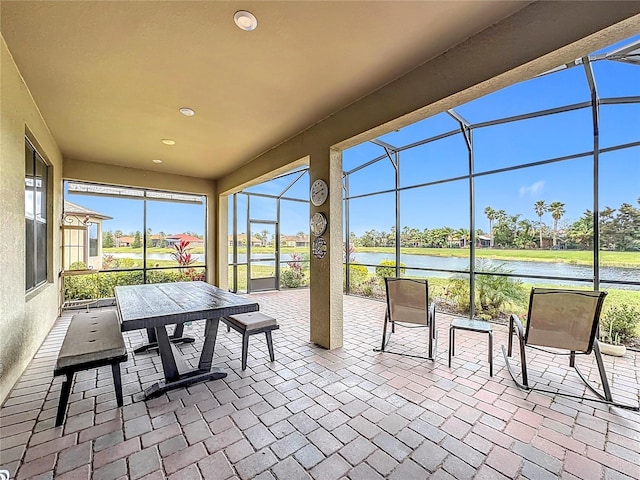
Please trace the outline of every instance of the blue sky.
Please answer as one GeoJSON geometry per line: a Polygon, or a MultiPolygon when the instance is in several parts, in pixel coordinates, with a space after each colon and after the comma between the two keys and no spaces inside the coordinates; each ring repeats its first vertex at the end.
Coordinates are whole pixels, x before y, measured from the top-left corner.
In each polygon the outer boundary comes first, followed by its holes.
{"type": "MultiPolygon", "coordinates": [[[[592,161],[589,156],[564,162],[477,177],[475,181],[476,201],[476,227],[488,231],[488,222],[483,212],[486,206],[538,222],[532,205],[539,200],[564,202],[566,211],[563,222],[577,220],[586,209],[593,209],[592,161]]],[[[593,150],[591,109],[585,109],[496,126],[474,129],[474,164],[476,173],[593,150]]],[[[457,107],[456,111],[472,124],[590,100],[590,95],[583,67],[579,66],[517,84],[457,107]]],[[[406,190],[401,193],[401,225],[422,229],[449,226],[456,229],[469,227],[469,186],[466,180],[406,190]]],[[[409,186],[465,175],[468,167],[467,151],[461,133],[446,139],[400,153],[401,186],[409,186]]],[[[630,149],[604,154],[600,158],[600,207],[608,206],[616,208],[623,202],[634,204],[640,195],[640,146],[630,149]]],[[[204,233],[204,207],[155,201],[148,209],[148,223],[154,232],[176,233],[186,231],[204,233]]],[[[640,141],[640,105],[601,105],[600,147],[640,141]]],[[[394,193],[351,200],[350,205],[350,230],[360,235],[367,230],[389,231],[395,220],[394,193]]],[[[68,195],[68,200],[112,216],[114,220],[104,222],[104,230],[142,231],[142,202],[138,201],[75,195],[68,195]]],[[[593,62],[596,84],[601,98],[640,95],[640,66],[610,61],[593,62]]],[[[454,130],[459,125],[444,112],[379,138],[395,147],[454,130]]],[[[394,188],[394,170],[388,160],[383,160],[350,176],[350,195],[356,195],[394,188]]],[[[282,202],[281,233],[290,234],[308,230],[308,206],[295,202],[282,202]]],[[[343,152],[343,168],[347,171],[385,153],[379,146],[367,142],[343,152]]],[[[251,217],[275,221],[275,201],[252,197],[251,217]]],[[[247,190],[279,195],[298,175],[291,175],[247,190]]],[[[306,173],[285,195],[290,197],[307,199],[309,181],[306,173]]],[[[639,35],[604,50],[609,51],[640,39],[639,35]]],[[[246,199],[240,199],[239,212],[246,212],[246,199]]],[[[542,220],[549,225],[553,222],[548,213],[542,220]]],[[[247,231],[244,218],[238,231],[247,231]]]]}

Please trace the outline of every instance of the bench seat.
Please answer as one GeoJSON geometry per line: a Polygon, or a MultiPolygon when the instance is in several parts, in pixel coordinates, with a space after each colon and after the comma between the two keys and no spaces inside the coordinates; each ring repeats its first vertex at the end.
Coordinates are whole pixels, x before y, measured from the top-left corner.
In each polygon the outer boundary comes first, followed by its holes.
{"type": "Polygon", "coordinates": [[[79,371],[111,365],[118,407],[123,405],[120,369],[120,364],[128,359],[125,343],[120,328],[120,322],[114,310],[97,312],[76,314],[72,318],[61,347],[54,371],[55,376],[66,375],[61,391],[56,420],[56,426],[61,425],[64,419],[67,404],[73,380],[74,374],[79,371]]]}
{"type": "Polygon", "coordinates": [[[261,333],[265,333],[265,335],[271,361],[275,361],[271,331],[279,328],[279,326],[274,318],[259,312],[251,312],[247,313],[227,316],[221,319],[227,326],[227,332],[231,328],[242,334],[242,370],[246,370],[248,351],[248,342],[249,336],[261,333]]]}

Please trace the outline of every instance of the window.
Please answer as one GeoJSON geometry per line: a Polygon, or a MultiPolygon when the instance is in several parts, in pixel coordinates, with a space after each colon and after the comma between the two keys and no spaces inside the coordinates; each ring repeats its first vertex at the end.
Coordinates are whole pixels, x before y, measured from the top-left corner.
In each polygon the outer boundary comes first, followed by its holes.
{"type": "Polygon", "coordinates": [[[89,226],[89,257],[96,257],[99,255],[98,242],[98,223],[91,223],[89,226]]]}
{"type": "Polygon", "coordinates": [[[30,142],[26,139],[25,146],[25,244],[26,290],[28,291],[47,281],[47,198],[48,168],[43,159],[30,142]]]}

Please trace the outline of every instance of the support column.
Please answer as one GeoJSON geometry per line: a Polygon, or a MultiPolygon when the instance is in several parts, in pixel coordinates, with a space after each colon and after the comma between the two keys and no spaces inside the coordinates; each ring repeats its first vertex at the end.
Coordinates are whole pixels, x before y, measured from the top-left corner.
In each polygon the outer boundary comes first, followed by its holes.
{"type": "Polygon", "coordinates": [[[326,240],[327,250],[324,258],[320,259],[313,256],[313,242],[315,238],[311,235],[310,260],[311,281],[310,288],[310,341],[328,349],[340,348],[343,344],[343,278],[342,266],[343,246],[342,223],[342,151],[332,149],[311,154],[309,160],[310,185],[317,179],[324,179],[329,187],[328,199],[323,205],[316,207],[310,203],[310,216],[319,211],[326,215],[328,222],[327,230],[322,237],[326,240]]]}
{"type": "MultiPolygon", "coordinates": [[[[217,201],[215,205],[216,213],[211,219],[208,215],[207,230],[207,281],[225,290],[229,288],[228,281],[229,264],[228,259],[228,253],[229,249],[228,240],[228,204],[229,196],[217,196],[217,201]],[[210,230],[212,225],[215,227],[216,235],[210,230]],[[211,249],[209,245],[216,247],[211,249]]],[[[207,204],[207,211],[213,212],[214,205],[207,204]]]]}

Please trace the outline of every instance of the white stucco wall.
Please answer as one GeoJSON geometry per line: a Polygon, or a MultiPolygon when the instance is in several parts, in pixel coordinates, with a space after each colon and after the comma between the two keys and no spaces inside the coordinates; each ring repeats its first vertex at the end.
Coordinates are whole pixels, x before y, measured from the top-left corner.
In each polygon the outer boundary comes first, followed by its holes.
{"type": "Polygon", "coordinates": [[[59,292],[57,274],[60,269],[60,244],[59,225],[62,209],[62,192],[61,187],[62,159],[59,150],[37,108],[6,46],[4,39],[0,38],[0,196],[2,203],[0,210],[0,244],[2,248],[0,255],[0,402],[4,401],[9,391],[24,370],[46,336],[57,316],[59,292]],[[25,134],[28,134],[50,166],[48,212],[49,261],[48,282],[29,294],[25,295],[25,215],[24,196],[25,156],[25,134]]]}

